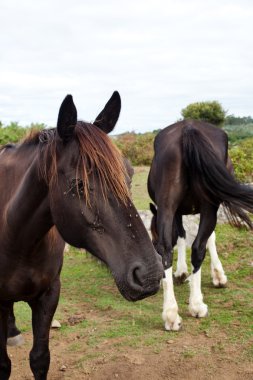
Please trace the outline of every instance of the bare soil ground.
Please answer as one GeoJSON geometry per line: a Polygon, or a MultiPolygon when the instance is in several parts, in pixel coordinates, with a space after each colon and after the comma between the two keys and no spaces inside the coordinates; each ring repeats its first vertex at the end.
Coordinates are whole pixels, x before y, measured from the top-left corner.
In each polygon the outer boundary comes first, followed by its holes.
{"type": "MultiPolygon", "coordinates": [[[[104,341],[98,348],[103,348],[103,356],[96,357],[98,346],[90,347],[88,355],[86,337],[80,337],[75,333],[65,336],[58,330],[52,330],[50,343],[51,351],[51,364],[48,379],[53,380],[72,379],[109,380],[113,379],[126,380],[168,379],[177,380],[181,379],[192,380],[236,380],[240,379],[247,380],[253,380],[253,362],[249,357],[242,360],[239,344],[229,342],[226,336],[221,332],[216,337],[211,337],[204,333],[194,336],[183,330],[179,332],[176,339],[167,331],[168,339],[157,351],[150,347],[136,348],[115,346],[115,339],[120,343],[120,338],[114,338],[104,341]],[[77,349],[72,350],[76,343],[77,349]]],[[[31,333],[24,333],[25,343],[22,347],[8,347],[12,362],[12,380],[29,380],[33,379],[29,366],[28,357],[32,342],[31,333]]]]}

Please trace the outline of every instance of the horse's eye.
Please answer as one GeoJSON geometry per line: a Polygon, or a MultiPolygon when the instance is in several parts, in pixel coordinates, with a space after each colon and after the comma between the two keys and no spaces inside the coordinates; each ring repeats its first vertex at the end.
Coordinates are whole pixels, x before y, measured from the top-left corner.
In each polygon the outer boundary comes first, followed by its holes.
{"type": "Polygon", "coordinates": [[[82,180],[78,178],[79,179],[72,179],[70,182],[70,189],[72,193],[78,192],[79,194],[83,194],[84,189],[83,182],[82,180]]]}
{"type": "Polygon", "coordinates": [[[80,179],[78,179],[77,182],[77,186],[79,191],[83,191],[84,190],[83,181],[80,179]]]}

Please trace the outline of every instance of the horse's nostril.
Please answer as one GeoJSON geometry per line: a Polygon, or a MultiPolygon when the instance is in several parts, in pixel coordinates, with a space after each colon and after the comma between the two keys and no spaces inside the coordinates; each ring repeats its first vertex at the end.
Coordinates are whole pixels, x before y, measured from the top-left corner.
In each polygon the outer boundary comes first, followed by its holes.
{"type": "Polygon", "coordinates": [[[129,268],[128,277],[128,281],[130,286],[137,291],[142,291],[142,290],[145,285],[145,277],[147,274],[144,266],[139,263],[135,263],[129,268]]]}
{"type": "Polygon", "coordinates": [[[134,283],[140,286],[143,286],[143,280],[141,272],[141,268],[139,267],[137,267],[133,269],[133,279],[134,283]]]}

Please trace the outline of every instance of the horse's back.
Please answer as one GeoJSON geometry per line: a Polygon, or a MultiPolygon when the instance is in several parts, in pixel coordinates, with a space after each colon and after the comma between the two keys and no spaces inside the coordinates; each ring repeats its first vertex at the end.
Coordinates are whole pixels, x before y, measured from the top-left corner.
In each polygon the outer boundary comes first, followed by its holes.
{"type": "MultiPolygon", "coordinates": [[[[205,122],[193,120],[183,120],[167,127],[158,133],[155,139],[154,146],[155,154],[151,166],[148,183],[148,187],[151,198],[156,202],[167,197],[171,198],[173,192],[173,197],[178,198],[177,202],[185,204],[197,204],[197,200],[191,194],[190,190],[192,178],[189,178],[189,174],[186,166],[184,160],[183,144],[184,134],[188,131],[196,130],[199,135],[209,142],[218,158],[225,162],[227,161],[227,135],[223,130],[205,122]]],[[[184,206],[182,207],[188,211],[192,209],[184,206]]]]}
{"type": "Polygon", "coordinates": [[[173,124],[167,127],[160,131],[156,137],[154,146],[156,155],[164,154],[164,150],[168,154],[179,147],[181,148],[182,137],[184,132],[187,128],[190,129],[194,129],[200,132],[208,140],[215,150],[220,151],[218,150],[224,151],[227,147],[228,140],[226,133],[222,129],[215,126],[209,123],[202,121],[187,119],[173,124]]]}

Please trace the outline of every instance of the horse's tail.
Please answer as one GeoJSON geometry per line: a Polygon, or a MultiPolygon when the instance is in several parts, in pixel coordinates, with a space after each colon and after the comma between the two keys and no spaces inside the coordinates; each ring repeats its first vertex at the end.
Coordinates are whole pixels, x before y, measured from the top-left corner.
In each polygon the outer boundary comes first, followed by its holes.
{"type": "Polygon", "coordinates": [[[192,187],[197,194],[201,194],[206,200],[214,204],[218,204],[222,203],[229,221],[233,226],[240,227],[246,224],[253,230],[253,224],[244,209],[253,214],[253,188],[245,184],[239,183],[227,169],[225,164],[218,156],[210,143],[201,132],[193,127],[187,126],[183,129],[182,141],[183,157],[184,163],[188,170],[189,179],[192,187]]]}

